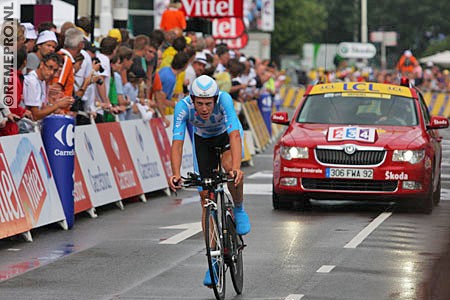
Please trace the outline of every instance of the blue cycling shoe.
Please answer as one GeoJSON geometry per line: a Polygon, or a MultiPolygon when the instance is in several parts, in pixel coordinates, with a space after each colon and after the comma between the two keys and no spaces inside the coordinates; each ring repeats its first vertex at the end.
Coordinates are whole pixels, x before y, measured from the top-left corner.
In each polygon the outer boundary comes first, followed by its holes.
{"type": "Polygon", "coordinates": [[[213,284],[211,280],[211,277],[209,267],[207,270],[205,274],[205,277],[203,283],[205,286],[209,286],[210,287],[214,285],[218,285],[217,284],[218,280],[218,264],[217,264],[215,259],[213,259],[213,266],[215,270],[214,277],[214,279],[215,283],[213,284]]]}
{"type": "Polygon", "coordinates": [[[236,223],[236,232],[240,235],[245,235],[250,232],[251,228],[251,226],[248,215],[244,209],[243,206],[238,206],[233,209],[235,221],[236,223]]]}

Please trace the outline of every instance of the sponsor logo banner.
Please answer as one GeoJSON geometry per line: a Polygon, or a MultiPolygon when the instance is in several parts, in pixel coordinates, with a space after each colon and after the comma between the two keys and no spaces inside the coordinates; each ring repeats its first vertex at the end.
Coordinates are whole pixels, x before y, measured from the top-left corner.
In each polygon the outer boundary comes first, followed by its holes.
{"type": "MultiPolygon", "coordinates": [[[[189,134],[186,134],[183,146],[183,152],[182,163],[180,171],[183,176],[187,174],[187,172],[193,172],[194,170],[194,163],[193,159],[194,159],[192,143],[189,134]]],[[[166,130],[167,135],[170,142],[171,143],[173,136],[173,130],[172,132],[173,124],[173,119],[172,121],[173,116],[166,116],[170,121],[171,126],[169,126],[166,130]]]]}
{"type": "Polygon", "coordinates": [[[74,180],[74,210],[76,214],[80,212],[85,211],[93,207],[84,178],[82,174],[79,162],[77,157],[75,157],[74,180]]]}
{"type": "Polygon", "coordinates": [[[0,239],[30,230],[32,226],[30,221],[21,203],[20,198],[6,160],[6,156],[0,143],[0,239]]]}
{"type": "Polygon", "coordinates": [[[171,145],[162,121],[160,118],[154,118],[150,120],[150,127],[152,131],[155,140],[159,155],[162,161],[163,166],[166,176],[167,180],[173,175],[171,167],[171,158],[170,160],[171,145]]]}
{"type": "Polygon", "coordinates": [[[117,201],[121,199],[115,181],[107,156],[98,131],[96,125],[85,125],[83,126],[76,126],[75,131],[75,145],[76,153],[82,174],[85,180],[89,195],[90,195],[92,204],[96,207],[117,201]]]}
{"type": "Polygon", "coordinates": [[[142,187],[146,193],[153,191],[167,188],[168,186],[162,162],[158,152],[157,146],[152,132],[150,128],[149,123],[145,123],[140,120],[134,120],[120,123],[126,142],[129,147],[130,155],[142,187]]]}
{"type": "Polygon", "coordinates": [[[0,138],[3,151],[9,166],[10,174],[17,188],[17,192],[25,214],[29,220],[33,229],[42,226],[64,220],[65,218],[60,198],[48,162],[43,146],[41,135],[37,133],[31,133],[29,134],[4,137],[0,138]]]}
{"type": "Polygon", "coordinates": [[[182,5],[182,9],[188,17],[216,18],[229,17],[243,18],[243,0],[207,0],[209,1],[201,0],[181,0],[182,5]]]}
{"type": "Polygon", "coordinates": [[[113,171],[114,176],[121,198],[123,199],[143,194],[143,191],[137,176],[126,141],[121,129],[120,123],[105,123],[103,124],[98,124],[97,127],[107,155],[110,164],[113,171]]]}

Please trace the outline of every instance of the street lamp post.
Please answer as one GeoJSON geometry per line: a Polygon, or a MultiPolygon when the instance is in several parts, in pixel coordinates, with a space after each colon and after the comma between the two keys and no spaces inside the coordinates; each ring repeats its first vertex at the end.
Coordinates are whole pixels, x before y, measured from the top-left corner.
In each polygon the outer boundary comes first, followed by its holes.
{"type": "Polygon", "coordinates": [[[367,17],[367,0],[361,0],[361,43],[367,43],[368,41],[368,36],[367,17]]]}

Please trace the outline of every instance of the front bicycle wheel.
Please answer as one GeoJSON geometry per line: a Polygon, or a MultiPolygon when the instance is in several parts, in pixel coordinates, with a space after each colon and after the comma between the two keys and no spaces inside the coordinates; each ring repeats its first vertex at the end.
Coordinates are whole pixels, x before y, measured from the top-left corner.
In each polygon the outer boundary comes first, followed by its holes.
{"type": "Polygon", "coordinates": [[[229,262],[231,278],[233,283],[234,288],[237,294],[241,294],[243,287],[243,276],[244,278],[243,269],[243,257],[242,253],[243,247],[243,242],[242,237],[237,234],[235,224],[231,215],[227,215],[228,240],[228,244],[230,256],[230,260],[229,262]]]}
{"type": "Polygon", "coordinates": [[[213,290],[217,300],[223,300],[225,297],[225,289],[226,285],[225,274],[225,270],[226,266],[224,261],[223,252],[223,246],[220,233],[221,231],[218,222],[217,210],[213,210],[211,206],[207,206],[205,209],[205,233],[206,253],[209,270],[211,277],[212,286],[210,286],[213,290]]]}

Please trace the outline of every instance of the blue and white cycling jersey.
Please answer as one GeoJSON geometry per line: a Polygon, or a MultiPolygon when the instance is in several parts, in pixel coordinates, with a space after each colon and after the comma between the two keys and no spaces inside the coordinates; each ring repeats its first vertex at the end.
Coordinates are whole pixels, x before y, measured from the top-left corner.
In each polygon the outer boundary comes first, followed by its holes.
{"type": "Polygon", "coordinates": [[[225,132],[229,133],[235,130],[238,130],[242,136],[243,131],[242,126],[235,111],[233,101],[229,93],[220,91],[218,100],[210,117],[208,120],[204,120],[197,114],[190,96],[184,98],[176,104],[174,114],[173,140],[184,140],[185,136],[187,122],[191,123],[194,128],[194,133],[204,138],[208,138],[220,135],[225,132]]]}

